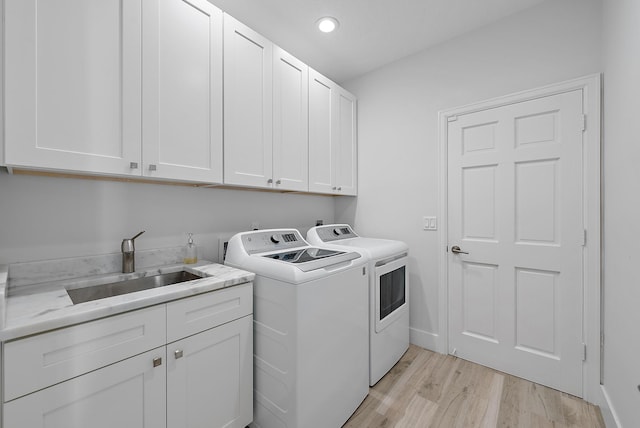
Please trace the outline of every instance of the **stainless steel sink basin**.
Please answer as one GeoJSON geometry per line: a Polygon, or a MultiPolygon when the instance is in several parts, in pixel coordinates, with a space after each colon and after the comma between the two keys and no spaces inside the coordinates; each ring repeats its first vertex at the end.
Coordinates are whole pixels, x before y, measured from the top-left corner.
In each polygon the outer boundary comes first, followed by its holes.
{"type": "Polygon", "coordinates": [[[73,289],[68,289],[67,292],[73,303],[76,304],[100,299],[160,287],[193,280],[202,278],[201,277],[183,270],[176,272],[168,273],[150,276],[93,286],[73,289]]]}

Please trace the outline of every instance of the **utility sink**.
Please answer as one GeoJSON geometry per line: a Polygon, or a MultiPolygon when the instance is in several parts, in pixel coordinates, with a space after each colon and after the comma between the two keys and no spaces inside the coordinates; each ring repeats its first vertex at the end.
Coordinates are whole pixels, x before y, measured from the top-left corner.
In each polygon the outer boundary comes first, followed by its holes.
{"type": "Polygon", "coordinates": [[[74,304],[86,302],[114,296],[170,285],[198,279],[202,277],[182,269],[181,271],[155,275],[92,286],[72,289],[67,289],[68,294],[74,304]]]}

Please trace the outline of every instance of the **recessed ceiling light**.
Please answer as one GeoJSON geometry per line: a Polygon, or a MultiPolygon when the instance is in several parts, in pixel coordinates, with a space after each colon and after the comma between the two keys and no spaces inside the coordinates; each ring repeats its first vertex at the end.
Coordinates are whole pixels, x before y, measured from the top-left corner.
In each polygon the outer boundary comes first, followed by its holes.
{"type": "Polygon", "coordinates": [[[318,20],[316,24],[317,24],[319,30],[325,33],[329,33],[334,31],[335,30],[339,27],[339,23],[337,19],[332,17],[323,17],[318,20]]]}

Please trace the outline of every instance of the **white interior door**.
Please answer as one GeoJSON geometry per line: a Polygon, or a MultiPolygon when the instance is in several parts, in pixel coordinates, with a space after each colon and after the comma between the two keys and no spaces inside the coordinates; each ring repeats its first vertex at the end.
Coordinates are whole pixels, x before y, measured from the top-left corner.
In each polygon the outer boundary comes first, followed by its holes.
{"type": "Polygon", "coordinates": [[[448,124],[449,326],[449,352],[466,359],[582,397],[583,323],[583,300],[582,253],[584,242],[583,209],[583,135],[584,125],[582,90],[568,92],[458,116],[448,124]],[[467,254],[451,252],[455,245],[467,254]]]}

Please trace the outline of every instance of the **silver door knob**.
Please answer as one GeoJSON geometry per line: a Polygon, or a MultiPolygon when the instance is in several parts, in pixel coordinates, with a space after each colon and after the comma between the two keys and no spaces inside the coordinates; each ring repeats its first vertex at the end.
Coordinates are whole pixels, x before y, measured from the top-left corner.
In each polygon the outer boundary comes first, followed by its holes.
{"type": "Polygon", "coordinates": [[[162,359],[161,357],[157,357],[153,359],[153,367],[157,367],[161,365],[162,363],[162,359]]]}
{"type": "Polygon", "coordinates": [[[343,189],[340,187],[338,187],[337,190],[340,191],[343,189]]]}
{"type": "Polygon", "coordinates": [[[269,184],[273,183],[273,178],[272,180],[271,178],[267,180],[268,185],[269,184]]]}
{"type": "Polygon", "coordinates": [[[183,357],[183,350],[175,350],[174,353],[175,359],[179,359],[179,358],[183,357]]]}
{"type": "Polygon", "coordinates": [[[453,246],[451,249],[451,251],[455,254],[468,254],[470,253],[461,250],[459,246],[453,246]]]}
{"type": "Polygon", "coordinates": [[[281,180],[277,180],[276,183],[278,185],[282,184],[281,183],[281,180]]]}

